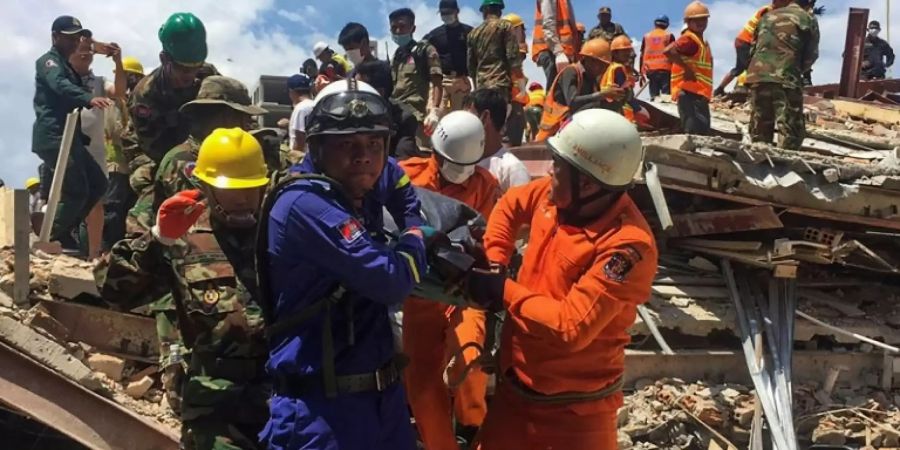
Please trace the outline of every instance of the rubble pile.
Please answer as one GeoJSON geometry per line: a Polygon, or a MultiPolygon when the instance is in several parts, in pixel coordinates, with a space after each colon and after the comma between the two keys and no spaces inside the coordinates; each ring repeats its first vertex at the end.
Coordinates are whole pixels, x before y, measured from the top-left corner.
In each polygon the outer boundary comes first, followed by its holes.
{"type": "MultiPolygon", "coordinates": [[[[180,430],[180,421],[166,402],[162,392],[155,358],[146,355],[122,354],[111,354],[88,343],[70,339],[98,329],[87,330],[88,326],[83,320],[71,320],[56,308],[63,304],[87,309],[86,314],[96,312],[99,308],[72,303],[74,299],[84,300],[96,295],[91,263],[64,255],[52,255],[39,251],[32,252],[31,258],[30,301],[35,305],[28,309],[17,308],[11,301],[14,252],[9,248],[0,248],[0,341],[28,354],[67,378],[92,391],[110,399],[132,411],[156,421],[174,430],[180,430]]],[[[110,312],[106,314],[127,314],[110,312]]]]}
{"type": "MultiPolygon", "coordinates": [[[[709,385],[704,383],[688,383],[679,379],[669,378],[656,381],[639,380],[635,391],[626,396],[625,405],[619,411],[619,449],[660,450],[726,448],[731,445],[737,448],[746,448],[753,434],[757,403],[755,392],[746,386],[734,384],[709,385]],[[711,440],[720,447],[710,446],[711,440]]],[[[882,391],[862,386],[839,388],[830,395],[815,383],[794,386],[794,405],[799,442],[804,445],[818,444],[864,446],[875,448],[890,448],[900,446],[900,407],[900,395],[890,398],[882,391]]]]}

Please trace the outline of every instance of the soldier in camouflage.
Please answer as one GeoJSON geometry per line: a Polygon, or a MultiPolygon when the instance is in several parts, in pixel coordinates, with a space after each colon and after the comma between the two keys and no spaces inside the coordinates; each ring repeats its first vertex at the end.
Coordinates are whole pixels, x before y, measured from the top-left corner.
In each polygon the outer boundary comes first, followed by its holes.
{"type": "MultiPolygon", "coordinates": [[[[150,211],[156,212],[163,202],[180,191],[199,188],[199,181],[192,176],[202,140],[218,128],[241,128],[249,131],[252,115],[265,114],[266,110],[252,105],[246,87],[237,80],[217,75],[205,78],[195,99],[182,106],[179,111],[189,119],[190,133],[186,141],[169,150],[161,160],[153,183],[150,211]]],[[[187,351],[182,342],[175,305],[171,294],[166,296],[151,305],[151,310],[156,316],[158,337],[161,345],[160,367],[163,371],[163,384],[169,404],[176,410],[181,405],[180,394],[184,373],[184,357],[187,351]]]]}
{"type": "Polygon", "coordinates": [[[216,129],[201,144],[193,174],[200,188],[179,192],[162,203],[152,229],[138,237],[119,241],[97,267],[96,274],[99,290],[105,300],[125,309],[134,308],[141,292],[156,286],[170,290],[173,294],[185,345],[190,349],[181,412],[183,449],[259,449],[257,435],[268,418],[267,399],[271,391],[263,368],[266,357],[266,344],[263,337],[263,322],[259,306],[254,257],[257,213],[268,177],[263,152],[257,140],[243,129],[216,129]]]}
{"type": "Polygon", "coordinates": [[[592,28],[588,36],[588,40],[599,38],[602,38],[611,43],[618,36],[626,35],[624,28],[618,23],[612,22],[612,12],[610,7],[604,6],[599,9],[597,19],[598,17],[599,22],[597,26],[592,28]]]}
{"type": "Polygon", "coordinates": [[[129,213],[126,229],[128,234],[138,234],[148,229],[154,216],[152,205],[152,188],[157,166],[167,151],[186,140],[189,133],[189,124],[187,119],[178,109],[196,97],[203,77],[216,73],[215,68],[204,63],[207,53],[205,28],[200,20],[191,13],[175,13],[159,29],[159,36],[163,49],[160,55],[161,65],[138,83],[129,99],[128,109],[132,120],[124,141],[132,143],[123,148],[129,161],[130,183],[137,197],[136,203],[129,213]]]}
{"type": "Polygon", "coordinates": [[[800,149],[806,133],[803,111],[802,75],[811,68],[818,57],[819,33],[818,22],[814,16],[792,0],[776,0],[773,4],[774,9],[762,17],[757,28],[746,83],[751,89],[752,113],[750,131],[753,141],[769,143],[773,141],[776,124],[782,139],[780,146],[787,149],[800,149]]]}
{"type": "Polygon", "coordinates": [[[439,55],[434,46],[425,40],[417,42],[413,38],[415,28],[415,14],[408,8],[401,8],[390,13],[389,17],[392,39],[398,46],[391,64],[394,87],[391,98],[412,108],[418,121],[421,125],[417,139],[419,147],[429,147],[430,143],[426,136],[430,135],[439,120],[441,112],[441,100],[443,96],[443,75],[439,55]]]}

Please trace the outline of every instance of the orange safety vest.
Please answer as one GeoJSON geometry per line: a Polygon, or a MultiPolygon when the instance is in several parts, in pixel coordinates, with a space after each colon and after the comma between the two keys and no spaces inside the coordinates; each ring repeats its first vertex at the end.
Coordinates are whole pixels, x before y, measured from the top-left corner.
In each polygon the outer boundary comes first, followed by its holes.
{"type": "MultiPolygon", "coordinates": [[[[626,89],[633,89],[636,84],[636,80],[632,72],[623,64],[612,62],[607,70],[601,78],[600,85],[601,90],[606,88],[615,87],[620,87],[626,89]],[[615,77],[616,71],[621,69],[624,73],[626,78],[626,83],[622,86],[618,86],[615,82],[615,77]]],[[[629,97],[627,95],[625,99],[617,102],[608,99],[607,102],[612,104],[621,105],[616,107],[616,113],[617,111],[634,124],[634,111],[628,101],[629,97]]]]}
{"type": "MultiPolygon", "coordinates": [[[[577,26],[574,15],[574,11],[571,7],[570,0],[556,0],[556,30],[565,54],[571,59],[575,59],[577,53],[581,47],[581,35],[577,31],[577,26]]],[[[543,14],[541,10],[541,0],[536,0],[535,24],[533,33],[532,48],[532,60],[537,63],[539,53],[549,48],[544,38],[543,23],[543,14]]]]}
{"type": "Polygon", "coordinates": [[[766,5],[759,9],[748,21],[737,37],[737,40],[750,44],[753,43],[757,26],[762,17],[767,13],[772,10],[772,5],[766,5]]]}
{"type": "Polygon", "coordinates": [[[686,30],[684,35],[695,41],[700,50],[695,55],[688,57],[681,55],[685,62],[694,70],[696,81],[688,81],[684,79],[685,70],[680,64],[673,64],[671,79],[671,87],[672,99],[677,101],[679,94],[683,90],[699,95],[711,100],[713,92],[713,58],[709,44],[690,30],[686,30]]]}
{"type": "Polygon", "coordinates": [[[556,133],[567,116],[570,110],[569,106],[556,101],[556,88],[559,81],[567,70],[575,70],[577,75],[576,79],[577,89],[580,93],[583,82],[583,73],[579,65],[572,64],[567,66],[556,77],[546,95],[539,130],[536,136],[535,140],[539,142],[544,141],[556,133]]]}
{"type": "Polygon", "coordinates": [[[651,71],[671,71],[672,65],[666,56],[664,52],[670,42],[672,41],[673,35],[667,31],[662,29],[657,28],[646,34],[643,39],[643,51],[642,55],[643,65],[641,69],[643,74],[651,71]]]}

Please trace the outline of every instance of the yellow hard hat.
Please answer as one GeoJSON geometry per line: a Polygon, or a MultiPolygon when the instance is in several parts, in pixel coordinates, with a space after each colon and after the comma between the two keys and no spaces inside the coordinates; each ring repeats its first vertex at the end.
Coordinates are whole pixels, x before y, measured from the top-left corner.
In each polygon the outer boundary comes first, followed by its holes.
{"type": "Polygon", "coordinates": [[[611,44],[611,51],[624,50],[629,50],[633,49],[633,44],[629,37],[624,35],[621,35],[614,38],[611,44]]]}
{"type": "Polygon", "coordinates": [[[193,174],[197,178],[213,187],[224,189],[240,189],[261,187],[268,183],[267,168],[262,149],[260,143],[248,132],[239,128],[217,128],[201,144],[193,174]]]}
{"type": "Polygon", "coordinates": [[[142,65],[138,59],[132,56],[122,58],[122,62],[123,68],[126,72],[130,72],[141,75],[144,75],[144,69],[142,65]]]}
{"type": "Polygon", "coordinates": [[[706,5],[699,1],[694,1],[686,7],[684,14],[684,19],[694,19],[705,18],[710,16],[710,11],[706,5]]]}
{"type": "Polygon", "coordinates": [[[602,38],[597,38],[587,41],[582,47],[579,54],[586,57],[591,57],[608,63],[610,61],[611,51],[609,42],[602,38]]]}
{"type": "Polygon", "coordinates": [[[40,180],[36,177],[29,177],[25,182],[25,187],[26,189],[30,189],[40,184],[40,180]]]}
{"type": "Polygon", "coordinates": [[[524,26],[524,22],[522,18],[518,15],[514,13],[510,13],[506,15],[501,19],[508,21],[515,27],[524,26]]]}

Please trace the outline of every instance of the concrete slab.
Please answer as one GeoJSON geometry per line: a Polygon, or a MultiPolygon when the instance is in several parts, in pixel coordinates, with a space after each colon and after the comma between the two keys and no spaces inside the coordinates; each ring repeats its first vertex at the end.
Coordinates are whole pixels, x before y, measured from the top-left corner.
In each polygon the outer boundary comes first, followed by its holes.
{"type": "Polygon", "coordinates": [[[50,293],[56,296],[68,299],[73,299],[84,293],[99,297],[95,279],[93,273],[93,268],[91,264],[68,256],[60,256],[54,262],[51,271],[49,283],[49,289],[50,293]]]}

